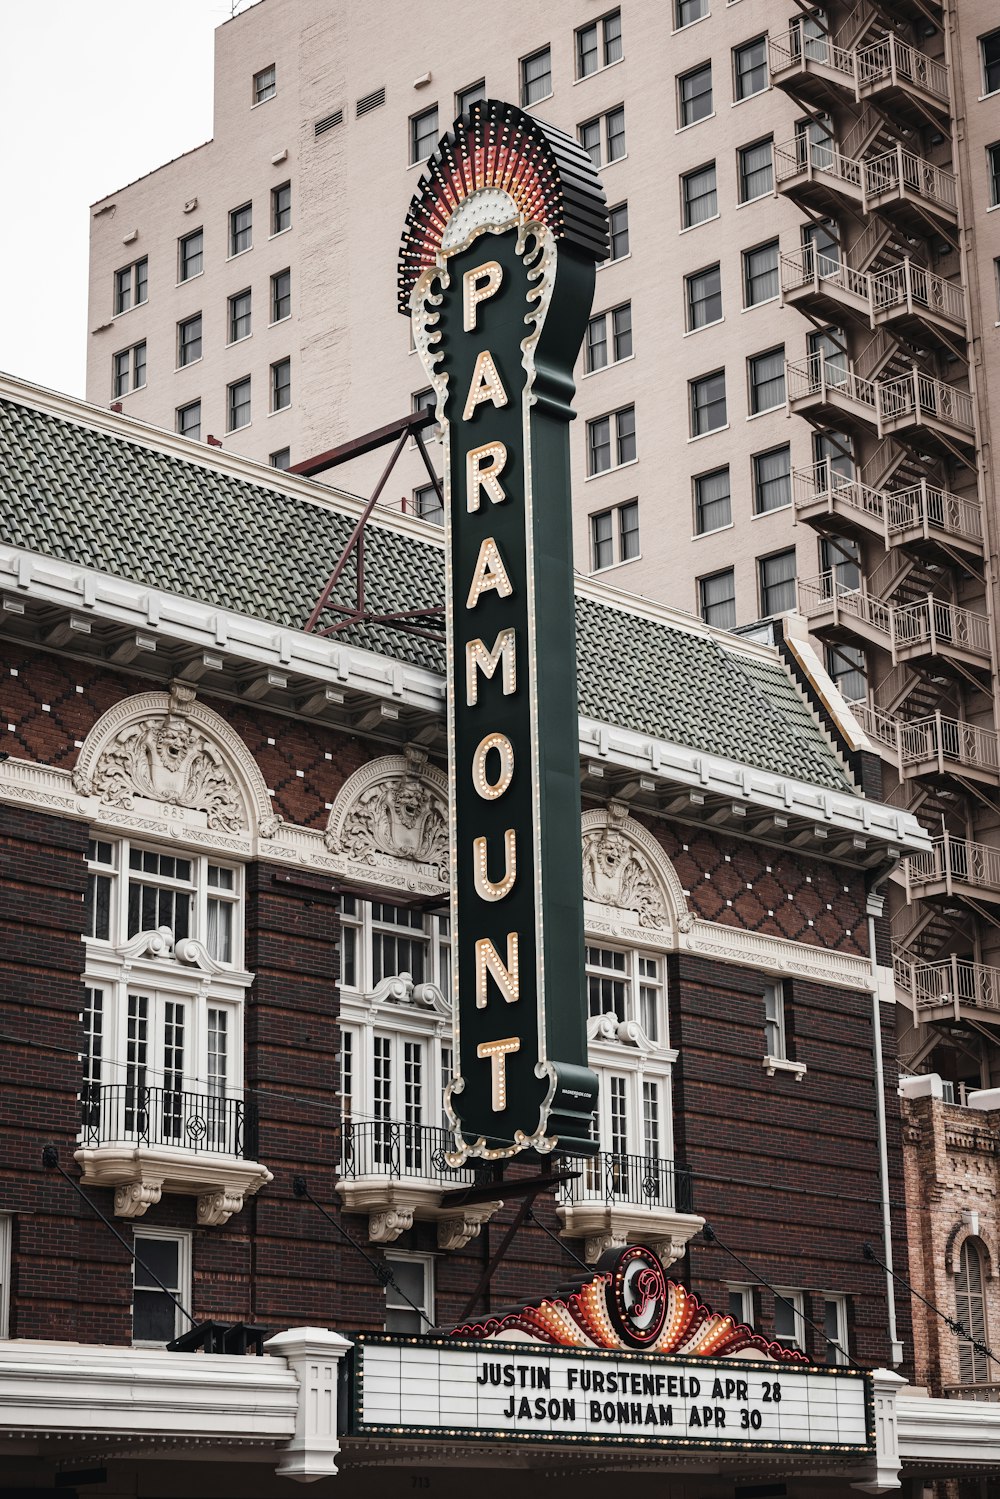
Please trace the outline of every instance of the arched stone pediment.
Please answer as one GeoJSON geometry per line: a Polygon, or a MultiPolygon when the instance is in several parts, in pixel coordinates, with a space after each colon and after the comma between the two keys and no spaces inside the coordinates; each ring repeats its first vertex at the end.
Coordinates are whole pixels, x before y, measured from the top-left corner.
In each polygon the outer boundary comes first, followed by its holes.
{"type": "Polygon", "coordinates": [[[385,756],[360,768],[344,783],[331,811],[324,839],[327,848],[370,883],[377,884],[380,874],[391,876],[393,884],[446,886],[449,878],[448,788],[445,775],[429,762],[425,751],[411,744],[404,754],[385,756]]]}
{"type": "Polygon", "coordinates": [[[145,692],[122,700],[100,718],[86,738],[71,778],[78,795],[97,798],[103,819],[154,829],[157,819],[208,831],[220,839],[253,835],[270,838],[281,823],[273,813],[264,779],[246,744],[218,714],[196,700],[194,690],[182,683],[174,683],[170,692],[145,692]]]}
{"type": "Polygon", "coordinates": [[[673,945],[677,932],[688,932],[694,923],[676,870],[658,843],[646,829],[629,817],[626,805],[613,801],[607,807],[586,812],[581,821],[584,894],[587,930],[663,945],[673,945]]]}

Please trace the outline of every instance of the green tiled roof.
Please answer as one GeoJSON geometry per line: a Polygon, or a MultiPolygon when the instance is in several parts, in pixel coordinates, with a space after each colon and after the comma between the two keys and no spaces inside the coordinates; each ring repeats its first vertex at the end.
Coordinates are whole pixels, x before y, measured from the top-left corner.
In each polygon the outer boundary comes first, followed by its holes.
{"type": "MultiPolygon", "coordinates": [[[[355,517],[338,512],[335,497],[318,487],[317,500],[210,467],[9,399],[0,399],[0,512],[3,539],[10,544],[294,629],[302,628],[353,526],[355,517]]],[[[581,595],[577,602],[580,710],[590,718],[832,789],[853,790],[845,769],[783,664],[715,635],[703,635],[581,595]]],[[[373,610],[426,607],[444,594],[441,546],[380,525],[367,530],[365,561],[367,604],[373,610]]],[[[382,624],[342,630],[339,638],[409,663],[443,671],[444,647],[382,624]]],[[[353,600],[356,560],[350,559],[335,597],[353,600]]]]}

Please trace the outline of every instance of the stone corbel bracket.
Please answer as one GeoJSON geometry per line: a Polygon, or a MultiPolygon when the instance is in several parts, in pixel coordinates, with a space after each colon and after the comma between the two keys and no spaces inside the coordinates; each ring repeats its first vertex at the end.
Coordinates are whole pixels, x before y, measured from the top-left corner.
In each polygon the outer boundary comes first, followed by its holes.
{"type": "Polygon", "coordinates": [[[139,1218],[160,1201],[163,1193],[197,1197],[197,1224],[203,1227],[221,1226],[242,1209],[245,1200],[273,1179],[272,1173],[260,1163],[250,1161],[140,1146],[99,1146],[77,1150],[74,1157],[81,1168],[83,1185],[114,1188],[114,1215],[126,1218],[139,1218]]]}

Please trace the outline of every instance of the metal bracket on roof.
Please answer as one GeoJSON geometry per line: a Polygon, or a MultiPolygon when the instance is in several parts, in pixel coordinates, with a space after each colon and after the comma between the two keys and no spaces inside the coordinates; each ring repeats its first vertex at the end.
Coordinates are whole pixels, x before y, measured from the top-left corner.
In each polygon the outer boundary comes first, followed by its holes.
{"type": "Polygon", "coordinates": [[[443,506],[442,488],[429,457],[422,431],[437,420],[432,407],[425,407],[397,421],[293,466],[290,471],[308,478],[396,441],[392,453],[304,627],[305,631],[330,636],[351,625],[390,624],[403,631],[438,641],[444,640],[443,603],[416,609],[386,612],[369,610],[366,601],[365,574],[365,536],[367,524],[408,438],[414,438],[435,491],[443,506]],[[335,601],[332,595],[352,554],[356,554],[356,586],[353,606],[335,601]],[[335,611],[340,617],[320,628],[319,622],[325,610],[335,611]]]}

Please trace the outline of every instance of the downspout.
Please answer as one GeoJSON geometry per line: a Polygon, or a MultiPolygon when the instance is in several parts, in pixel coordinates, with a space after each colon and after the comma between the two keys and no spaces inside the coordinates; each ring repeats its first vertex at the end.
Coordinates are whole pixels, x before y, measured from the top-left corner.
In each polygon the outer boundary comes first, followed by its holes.
{"type": "Polygon", "coordinates": [[[898,1335],[896,1318],[895,1285],[893,1277],[892,1240],[883,1055],[881,1036],[881,1003],[879,989],[875,933],[875,919],[883,913],[885,897],[877,890],[889,877],[892,871],[891,865],[873,883],[867,892],[866,904],[869,950],[873,982],[872,995],[873,1044],[876,1090],[876,1105],[883,1239],[886,1274],[887,1317],[892,1367],[898,1367],[903,1361],[903,1347],[898,1335]]]}

